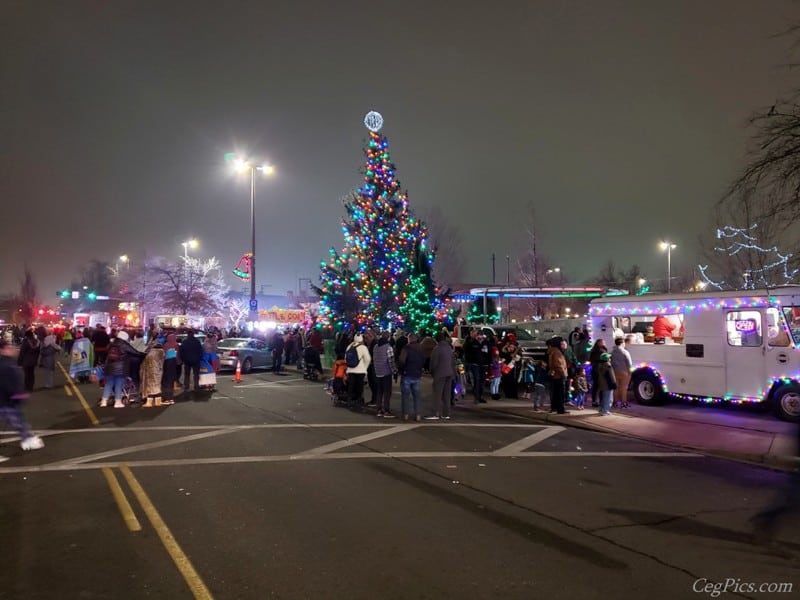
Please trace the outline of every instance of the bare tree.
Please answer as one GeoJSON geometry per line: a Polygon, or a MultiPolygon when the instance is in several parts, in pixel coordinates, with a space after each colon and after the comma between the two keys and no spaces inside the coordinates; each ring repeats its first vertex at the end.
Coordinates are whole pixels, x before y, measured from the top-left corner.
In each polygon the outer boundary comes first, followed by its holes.
{"type": "Polygon", "coordinates": [[[441,289],[463,282],[465,262],[463,248],[463,237],[460,229],[449,219],[439,206],[434,206],[423,213],[423,220],[428,228],[428,235],[430,246],[434,249],[435,257],[433,272],[433,279],[441,289]]]}
{"type": "Polygon", "coordinates": [[[735,198],[735,202],[731,201],[719,204],[714,212],[715,226],[713,233],[701,237],[701,250],[704,262],[698,266],[700,277],[703,282],[717,289],[752,289],[756,287],[771,287],[793,283],[800,278],[800,263],[793,253],[781,250],[777,244],[763,241],[768,240],[774,241],[787,237],[781,235],[782,225],[775,219],[767,218],[757,221],[761,204],[751,191],[741,190],[735,198]]]}
{"type": "Polygon", "coordinates": [[[170,262],[163,258],[155,257],[144,261],[139,268],[132,270],[131,278],[126,282],[130,295],[140,303],[147,314],[152,315],[162,312],[182,314],[201,314],[205,315],[222,314],[227,303],[227,295],[229,288],[225,282],[221,266],[217,258],[203,259],[191,257],[178,263],[170,262]]]}
{"type": "MultiPolygon", "coordinates": [[[[749,125],[753,132],[748,149],[748,162],[742,173],[731,185],[720,202],[722,209],[738,215],[747,210],[746,222],[736,226],[748,228],[757,223],[762,244],[779,246],[785,250],[784,254],[797,255],[800,251],[800,88],[796,87],[789,97],[777,101],[769,107],[758,109],[750,118],[749,125]]],[[[778,35],[794,38],[792,47],[795,51],[800,44],[800,25],[794,25],[778,35]]],[[[798,67],[796,63],[790,63],[788,67],[798,67]]]]}

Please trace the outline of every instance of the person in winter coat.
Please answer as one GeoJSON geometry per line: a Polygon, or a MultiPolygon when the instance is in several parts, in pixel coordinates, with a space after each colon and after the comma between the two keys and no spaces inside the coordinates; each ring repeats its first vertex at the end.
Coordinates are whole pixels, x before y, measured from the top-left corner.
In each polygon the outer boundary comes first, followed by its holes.
{"type": "Polygon", "coordinates": [[[598,339],[594,344],[589,355],[589,359],[591,370],[591,374],[592,384],[591,388],[592,406],[595,407],[599,406],[599,392],[597,372],[600,357],[603,353],[607,353],[607,348],[603,339],[598,339]]]}
{"type": "Polygon", "coordinates": [[[625,346],[625,340],[622,338],[616,338],[614,348],[612,349],[610,363],[617,383],[617,387],[613,392],[614,401],[612,405],[616,408],[628,408],[627,395],[627,390],[630,379],[630,375],[633,364],[631,355],[625,346]]]}
{"type": "Polygon", "coordinates": [[[359,360],[358,364],[353,367],[347,367],[348,402],[351,410],[364,411],[364,400],[363,395],[365,378],[368,368],[371,363],[371,358],[368,349],[364,344],[364,340],[362,334],[356,334],[353,339],[352,343],[348,345],[345,354],[352,348],[355,348],[358,354],[359,360]]]}
{"type": "Polygon", "coordinates": [[[185,339],[181,342],[179,352],[180,360],[183,366],[183,386],[184,392],[189,392],[190,376],[190,372],[192,377],[193,391],[199,390],[199,373],[200,363],[203,357],[203,348],[201,343],[195,336],[194,331],[189,330],[185,339]]]}
{"type": "Polygon", "coordinates": [[[551,385],[551,411],[561,415],[569,412],[564,409],[565,399],[565,381],[568,376],[567,367],[567,363],[561,347],[563,341],[565,346],[565,341],[560,338],[555,338],[549,342],[550,344],[548,351],[548,366],[551,385]]]}
{"type": "Polygon", "coordinates": [[[69,374],[72,379],[81,382],[88,382],[94,363],[93,346],[88,338],[84,337],[82,332],[78,331],[71,350],[69,374]]]}
{"type": "Polygon", "coordinates": [[[164,355],[162,385],[163,391],[163,404],[174,404],[174,395],[177,378],[177,373],[179,345],[175,334],[168,334],[165,339],[163,345],[164,355]]]}
{"type": "MultiPolygon", "coordinates": [[[[21,403],[28,395],[24,392],[18,366],[14,363],[17,356],[17,347],[0,337],[0,421],[7,423],[18,432],[21,439],[20,445],[23,450],[34,450],[43,448],[44,444],[41,438],[32,434],[31,429],[24,416],[21,407],[21,403]]],[[[4,461],[6,457],[0,457],[0,461],[4,461]]]]}
{"type": "Polygon", "coordinates": [[[403,418],[408,421],[412,415],[417,422],[421,420],[420,408],[421,398],[421,378],[423,373],[425,360],[418,338],[415,334],[411,333],[408,337],[408,343],[403,349],[400,356],[401,391],[403,418]]]}
{"type": "Polygon", "coordinates": [[[123,408],[122,391],[126,381],[130,374],[130,367],[132,359],[140,357],[140,353],[134,349],[128,341],[129,337],[125,331],[120,331],[108,347],[104,368],[105,384],[102,394],[100,406],[103,407],[107,406],[109,398],[113,392],[115,400],[114,408],[123,408]]]}
{"type": "Polygon", "coordinates": [[[613,391],[617,386],[614,372],[610,364],[611,355],[607,353],[603,353],[599,359],[597,373],[597,377],[600,400],[600,406],[599,415],[604,416],[610,415],[613,391]]]}
{"type": "Polygon", "coordinates": [[[106,359],[106,353],[110,344],[110,337],[106,331],[105,327],[101,324],[100,324],[92,335],[91,340],[94,347],[95,366],[104,364],[106,359]]]}
{"type": "Polygon", "coordinates": [[[432,414],[427,420],[450,419],[450,402],[455,374],[455,358],[449,336],[443,332],[439,332],[435,339],[437,343],[430,356],[430,371],[433,378],[433,389],[432,414]]]}
{"type": "Polygon", "coordinates": [[[55,336],[51,330],[45,337],[41,344],[40,355],[40,366],[44,372],[44,388],[48,389],[53,387],[54,375],[57,354],[62,351],[55,336]]]}
{"type": "Polygon", "coordinates": [[[372,364],[374,367],[378,390],[377,397],[377,411],[376,416],[386,418],[395,418],[390,409],[390,403],[392,392],[393,375],[396,371],[396,366],[393,349],[389,341],[390,333],[387,331],[383,331],[375,346],[373,352],[372,364]]]}
{"type": "Polygon", "coordinates": [[[28,329],[24,334],[18,357],[18,365],[23,368],[24,378],[24,389],[28,392],[32,392],[34,388],[35,378],[35,370],[39,361],[40,353],[40,344],[33,330],[28,329]]]}
{"type": "Polygon", "coordinates": [[[272,339],[272,355],[273,359],[272,368],[272,373],[277,374],[281,373],[283,353],[285,348],[284,336],[280,332],[276,332],[272,339]]]}
{"type": "Polygon", "coordinates": [[[162,389],[164,358],[165,354],[163,347],[154,339],[148,347],[143,361],[140,368],[140,392],[144,402],[143,407],[161,406],[162,402],[162,389]]]}

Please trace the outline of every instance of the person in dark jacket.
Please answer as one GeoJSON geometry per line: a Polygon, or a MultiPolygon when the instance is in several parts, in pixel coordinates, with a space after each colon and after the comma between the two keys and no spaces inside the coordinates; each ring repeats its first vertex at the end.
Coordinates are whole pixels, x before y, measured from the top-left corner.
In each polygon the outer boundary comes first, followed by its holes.
{"type": "Polygon", "coordinates": [[[601,355],[607,352],[607,348],[603,339],[597,339],[590,352],[589,357],[591,371],[592,387],[591,385],[592,405],[594,407],[599,407],[599,390],[597,373],[601,355]]]}
{"type": "Polygon", "coordinates": [[[91,339],[94,349],[95,365],[103,365],[106,360],[106,354],[111,340],[104,326],[100,324],[95,332],[92,334],[91,339]]]}
{"type": "Polygon", "coordinates": [[[284,336],[280,332],[276,332],[273,337],[272,342],[272,355],[273,359],[272,368],[272,373],[278,374],[281,372],[282,364],[282,359],[285,346],[284,336]]]}
{"type": "Polygon", "coordinates": [[[430,362],[430,371],[433,378],[433,390],[432,415],[424,418],[429,420],[450,419],[450,404],[455,372],[455,358],[449,335],[440,331],[435,338],[437,344],[431,353],[430,362]]]}
{"type": "Polygon", "coordinates": [[[404,420],[408,420],[413,415],[416,421],[421,421],[420,408],[421,393],[420,386],[425,362],[425,358],[416,335],[412,333],[408,335],[408,344],[402,349],[399,362],[401,378],[401,401],[404,420]]]}
{"type": "Polygon", "coordinates": [[[185,392],[189,392],[190,373],[192,377],[193,389],[196,392],[199,388],[199,373],[200,363],[203,357],[203,347],[201,343],[195,336],[194,331],[189,330],[185,339],[181,342],[179,350],[179,357],[183,367],[183,388],[185,392]]]}
{"type": "Polygon", "coordinates": [[[35,378],[35,370],[39,362],[40,354],[40,343],[33,330],[30,329],[25,332],[19,353],[18,360],[18,365],[23,368],[24,376],[24,389],[28,392],[32,392],[34,388],[35,378]]]}
{"type": "MultiPolygon", "coordinates": [[[[3,338],[0,338],[0,421],[4,421],[17,431],[21,439],[20,447],[24,450],[35,450],[45,447],[41,438],[32,434],[31,429],[23,415],[20,402],[28,396],[23,389],[19,369],[15,362],[18,352],[15,346],[3,338]]],[[[7,459],[0,456],[0,462],[7,459]]]]}
{"type": "Polygon", "coordinates": [[[122,399],[122,392],[126,381],[130,374],[131,360],[140,358],[140,353],[132,347],[128,340],[129,336],[126,332],[120,331],[108,347],[104,368],[105,385],[102,394],[100,406],[106,407],[113,391],[115,400],[114,407],[121,408],[125,406],[122,399]]]}

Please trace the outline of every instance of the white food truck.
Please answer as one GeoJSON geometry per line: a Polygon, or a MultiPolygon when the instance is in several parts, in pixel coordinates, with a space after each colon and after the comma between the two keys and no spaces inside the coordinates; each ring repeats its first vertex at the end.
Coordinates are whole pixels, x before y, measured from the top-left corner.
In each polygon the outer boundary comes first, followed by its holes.
{"type": "Polygon", "coordinates": [[[632,389],[638,402],[647,405],[659,404],[669,395],[708,402],[769,402],[778,418],[800,422],[800,286],[787,286],[772,289],[659,295],[601,297],[591,301],[589,314],[592,340],[603,339],[610,352],[616,337],[628,338],[627,348],[633,360],[632,389]]]}

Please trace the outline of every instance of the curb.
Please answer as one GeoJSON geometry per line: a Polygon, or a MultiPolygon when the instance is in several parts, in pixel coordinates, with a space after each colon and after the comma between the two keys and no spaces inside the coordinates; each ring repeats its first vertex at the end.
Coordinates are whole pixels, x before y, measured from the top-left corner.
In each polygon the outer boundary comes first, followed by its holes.
{"type": "MultiPolygon", "coordinates": [[[[472,412],[488,412],[506,416],[511,415],[523,420],[556,424],[561,426],[600,432],[657,444],[669,448],[684,450],[728,460],[769,468],[775,470],[790,472],[800,468],[800,458],[787,455],[760,454],[722,450],[684,444],[672,443],[662,440],[646,437],[612,429],[586,421],[591,417],[583,417],[579,420],[572,418],[564,418],[548,413],[540,413],[524,414],[511,409],[504,409],[500,407],[483,407],[461,406],[462,409],[472,412]]],[[[641,417],[627,417],[631,418],[643,418],[641,417]]]]}

